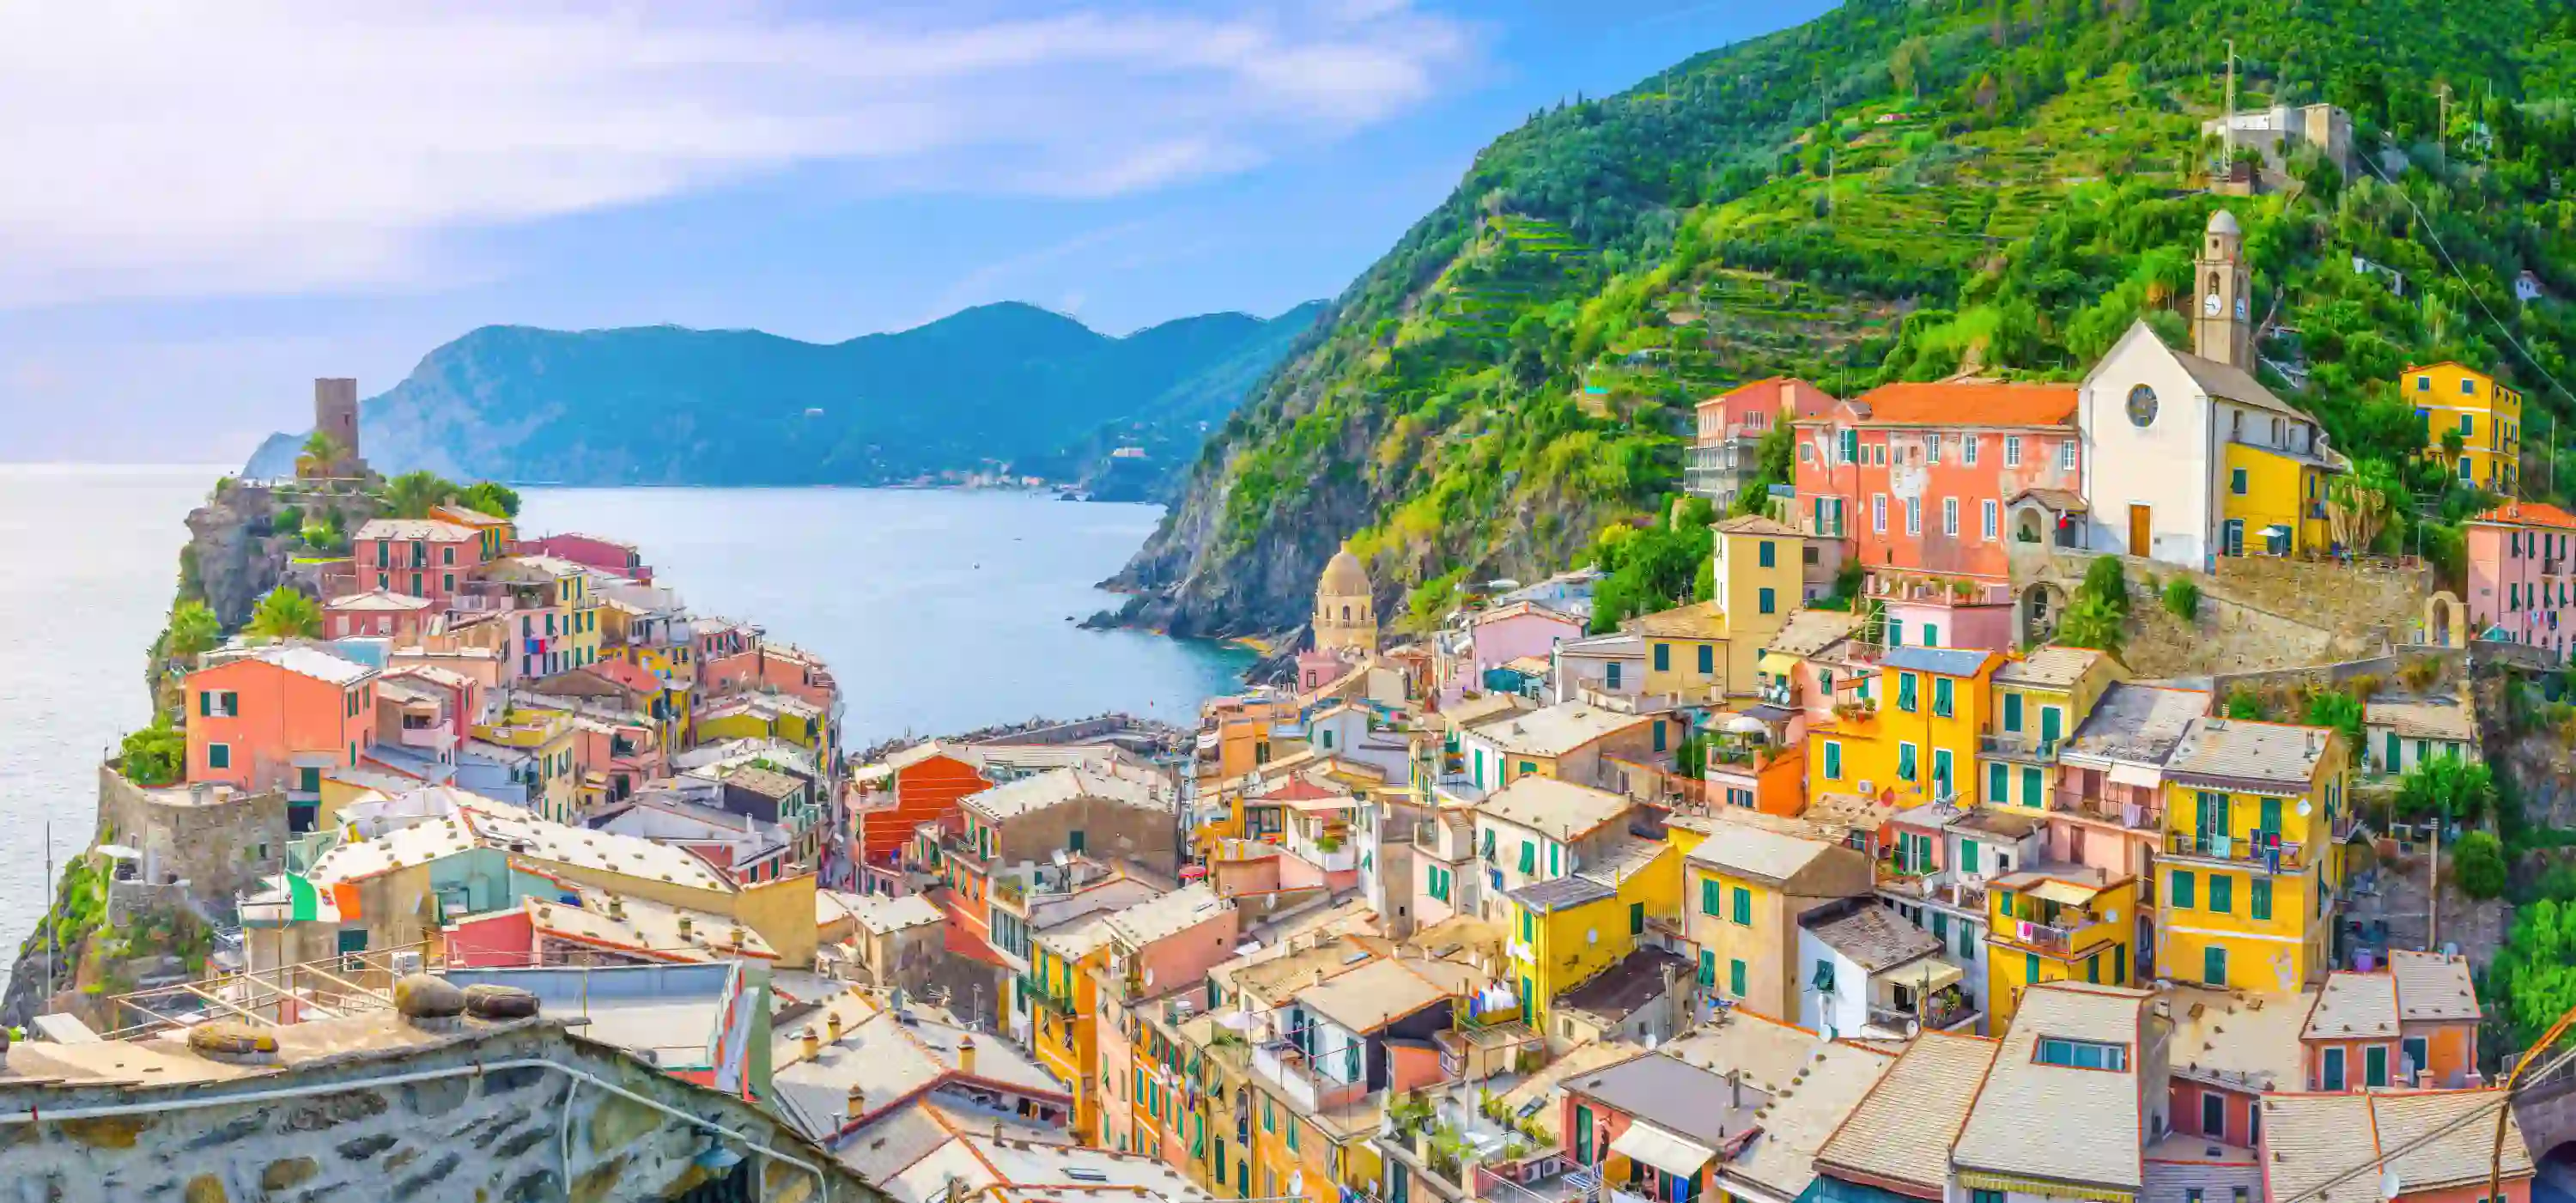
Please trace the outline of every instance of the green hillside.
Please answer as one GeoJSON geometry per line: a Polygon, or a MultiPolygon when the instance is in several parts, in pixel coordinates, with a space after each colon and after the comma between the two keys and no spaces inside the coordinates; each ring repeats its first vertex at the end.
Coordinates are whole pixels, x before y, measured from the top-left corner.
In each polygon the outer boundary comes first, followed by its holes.
{"type": "MultiPolygon", "coordinates": [[[[1144,445],[1155,454],[1133,463],[1130,486],[1148,493],[1179,473],[1209,427],[1223,419],[1314,320],[1311,304],[1269,320],[1235,312],[1178,319],[1114,339],[1034,305],[998,304],[975,307],[910,330],[817,345],[750,330],[708,331],[666,326],[584,331],[486,326],[430,352],[406,380],[362,404],[362,439],[371,463],[389,473],[422,468],[453,477],[594,484],[884,484],[1010,467],[1015,474],[1076,480],[1118,446],[1144,445]]],[[[250,470],[255,477],[285,474],[302,436],[272,439],[250,470]]]]}
{"type": "MultiPolygon", "coordinates": [[[[1299,623],[1321,564],[1345,538],[1359,548],[1393,611],[1423,620],[1443,611],[1457,582],[1550,572],[1591,557],[1604,528],[1660,511],[1678,485],[1692,402],[1737,382],[1787,371],[1849,396],[1882,382],[1959,373],[2073,379],[2141,314],[2177,333],[2168,298],[2187,288],[2217,149],[2199,130],[2223,106],[2227,40],[2235,40],[2240,107],[2329,101],[2350,109],[2369,166],[2348,184],[2330,165],[2300,160],[2291,191],[2224,201],[2245,224],[2271,385],[2316,410],[2345,452],[2378,461],[2454,518],[2478,499],[2445,495],[2433,469],[2404,463],[2420,427],[2387,384],[2408,360],[2454,358],[2488,367],[2531,394],[2534,457],[2576,402],[2549,383],[2576,344],[2576,315],[2555,300],[2517,305],[2511,281],[2532,269],[2555,298],[2575,298],[2576,16],[2541,0],[2456,5],[2434,0],[1855,0],[1807,25],[1689,60],[1621,94],[1541,112],[1488,147],[1453,194],[1334,302],[1319,329],[1201,454],[1180,504],[1117,582],[1138,591],[1126,619],[1201,634],[1287,631],[1299,623]],[[2404,274],[2403,297],[2381,272],[2355,273],[2355,255],[2404,274]]],[[[2523,465],[2533,483],[2576,479],[2536,458],[2523,465]]],[[[1651,592],[1687,591],[1665,573],[1651,592]]]]}

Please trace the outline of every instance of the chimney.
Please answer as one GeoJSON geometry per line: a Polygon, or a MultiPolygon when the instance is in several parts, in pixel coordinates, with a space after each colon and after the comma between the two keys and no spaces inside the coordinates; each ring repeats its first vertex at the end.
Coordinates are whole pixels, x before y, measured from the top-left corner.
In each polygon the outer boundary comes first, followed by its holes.
{"type": "Polygon", "coordinates": [[[730,929],[728,941],[729,945],[739,949],[745,942],[745,930],[738,924],[730,929]]]}
{"type": "Polygon", "coordinates": [[[607,900],[607,916],[614,920],[624,920],[625,914],[622,899],[615,895],[610,895],[607,900]]]}
{"type": "Polygon", "coordinates": [[[693,921],[690,915],[683,913],[677,916],[677,934],[684,941],[691,939],[693,935],[693,921]]]}
{"type": "Polygon", "coordinates": [[[1742,1105],[1742,1070],[1732,1068],[1727,1075],[1731,1109],[1740,1109],[1742,1105]]]}
{"type": "Polygon", "coordinates": [[[847,1113],[851,1121],[855,1121],[865,1114],[865,1094],[863,1085],[854,1083],[847,1089],[847,1113]]]}
{"type": "Polygon", "coordinates": [[[821,1046],[820,1037],[813,1028],[809,1027],[801,1031],[800,1042],[802,1056],[809,1060],[818,1057],[821,1046]]]}
{"type": "Polygon", "coordinates": [[[1320,986],[1325,982],[1325,969],[1321,966],[1317,966],[1312,971],[1311,985],[1320,986]]]}
{"type": "Polygon", "coordinates": [[[836,1042],[842,1034],[843,1022],[840,1015],[835,1011],[827,1013],[827,1020],[830,1037],[836,1042]]]}
{"type": "Polygon", "coordinates": [[[972,1035],[961,1035],[958,1045],[958,1070],[960,1074],[971,1076],[976,1073],[976,1045],[972,1035]]]}

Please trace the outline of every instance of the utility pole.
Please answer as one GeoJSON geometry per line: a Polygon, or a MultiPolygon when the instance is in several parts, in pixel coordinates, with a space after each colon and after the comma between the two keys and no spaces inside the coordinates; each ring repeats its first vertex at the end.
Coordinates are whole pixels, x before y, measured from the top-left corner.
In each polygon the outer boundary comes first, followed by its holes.
{"type": "Polygon", "coordinates": [[[2439,160],[2443,169],[2447,173],[2447,144],[2448,110],[2452,94],[2451,86],[2446,82],[2441,85],[2438,95],[2439,101],[2439,115],[2436,133],[2439,150],[2439,160]]]}
{"type": "Polygon", "coordinates": [[[2444,825],[2444,811],[2437,810],[2434,820],[2434,831],[2432,839],[2431,868],[2428,877],[2428,933],[2425,951],[2431,952],[2439,949],[2438,930],[2439,891],[2440,885],[2439,871],[2442,829],[2444,825]]]}

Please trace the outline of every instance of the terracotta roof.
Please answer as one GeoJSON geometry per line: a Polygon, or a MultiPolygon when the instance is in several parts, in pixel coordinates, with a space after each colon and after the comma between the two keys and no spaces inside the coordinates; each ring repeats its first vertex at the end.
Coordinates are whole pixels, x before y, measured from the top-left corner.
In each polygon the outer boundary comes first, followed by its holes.
{"type": "Polygon", "coordinates": [[[2576,515],[2557,506],[2538,502],[2508,502],[2478,516],[2474,521],[2480,523],[2554,527],[2564,529],[2576,529],[2576,515]]]}
{"type": "Polygon", "coordinates": [[[2073,427],[2080,398],[2079,385],[1981,382],[1903,383],[1884,385],[1850,402],[1862,425],[2073,427]]]}

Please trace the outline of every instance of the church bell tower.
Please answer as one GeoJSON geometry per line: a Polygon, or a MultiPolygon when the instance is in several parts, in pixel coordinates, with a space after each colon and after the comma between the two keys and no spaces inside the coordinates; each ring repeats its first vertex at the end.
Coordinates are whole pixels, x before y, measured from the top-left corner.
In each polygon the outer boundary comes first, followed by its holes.
{"type": "Polygon", "coordinates": [[[2194,352],[2201,357],[2252,371],[2253,366],[2250,276],[2243,259],[2241,227],[2231,213],[2222,208],[2209,219],[2202,255],[2196,265],[2198,295],[2191,312],[2194,352]]]}

